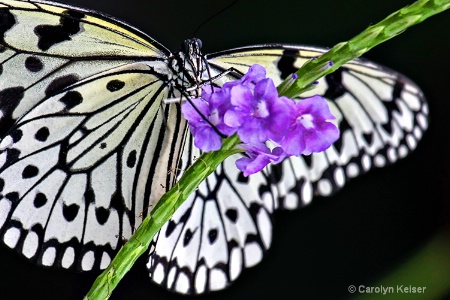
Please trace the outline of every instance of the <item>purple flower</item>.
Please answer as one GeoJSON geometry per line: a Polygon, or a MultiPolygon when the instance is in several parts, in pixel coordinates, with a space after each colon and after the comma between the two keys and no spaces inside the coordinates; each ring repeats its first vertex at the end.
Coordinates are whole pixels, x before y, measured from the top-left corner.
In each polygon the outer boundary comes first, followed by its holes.
{"type": "Polygon", "coordinates": [[[278,98],[278,94],[272,79],[264,79],[256,82],[253,90],[244,85],[237,85],[232,87],[230,92],[232,108],[225,113],[224,118],[224,123],[229,126],[237,129],[237,133],[240,139],[245,143],[253,143],[264,142],[269,139],[273,139],[282,134],[288,129],[289,123],[286,122],[286,117],[293,106],[293,101],[285,97],[278,98]]]}
{"type": "Polygon", "coordinates": [[[266,79],[266,72],[265,68],[260,65],[256,64],[255,64],[250,67],[248,71],[244,76],[237,80],[228,82],[223,85],[222,89],[230,89],[235,86],[242,86],[246,87],[250,89],[254,89],[256,83],[264,79],[266,79]]]}
{"type": "Polygon", "coordinates": [[[237,168],[242,171],[244,176],[248,176],[252,174],[257,173],[270,163],[274,163],[275,164],[281,162],[286,156],[283,150],[279,147],[274,148],[272,151],[263,143],[256,143],[251,145],[249,144],[241,144],[240,147],[245,150],[247,157],[243,157],[237,160],[236,163],[237,168]]]}
{"type": "MultiPolygon", "coordinates": [[[[182,112],[188,122],[194,137],[194,144],[203,151],[219,150],[222,144],[221,138],[237,133],[242,142],[240,146],[247,156],[236,160],[237,167],[247,176],[263,169],[268,163],[279,163],[286,157],[293,155],[308,155],[314,152],[325,151],[339,136],[339,129],[329,121],[335,119],[330,112],[326,102],[322,97],[316,96],[295,102],[291,99],[284,97],[278,97],[278,93],[272,80],[266,77],[265,69],[258,65],[253,65],[241,79],[225,83],[221,89],[210,86],[203,86],[202,98],[192,99],[182,105],[182,112]],[[271,151],[265,143],[269,142],[275,146],[271,151]]],[[[291,78],[295,79],[297,75],[293,74],[291,78]]]]}
{"type": "Polygon", "coordinates": [[[331,113],[325,100],[319,96],[313,97],[304,99],[299,101],[296,105],[294,117],[291,122],[290,128],[279,143],[287,155],[308,155],[314,152],[318,152],[323,151],[330,147],[339,137],[339,129],[332,123],[328,121],[336,119],[331,113]]]}
{"type": "Polygon", "coordinates": [[[219,150],[222,144],[221,136],[217,133],[219,132],[224,135],[229,136],[235,133],[237,129],[227,126],[223,121],[223,115],[230,107],[230,102],[224,100],[227,96],[222,90],[208,85],[203,87],[202,94],[202,98],[197,98],[184,102],[181,109],[184,116],[190,125],[191,131],[194,137],[194,143],[196,147],[206,152],[219,150]],[[210,124],[205,120],[206,118],[210,123],[210,124]]]}

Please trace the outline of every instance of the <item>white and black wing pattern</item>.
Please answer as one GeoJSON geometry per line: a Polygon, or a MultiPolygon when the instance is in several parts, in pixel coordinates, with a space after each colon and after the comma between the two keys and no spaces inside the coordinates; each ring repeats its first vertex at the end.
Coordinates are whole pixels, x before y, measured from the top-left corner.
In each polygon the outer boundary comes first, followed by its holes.
{"type": "MultiPolygon", "coordinates": [[[[239,276],[243,269],[254,266],[261,261],[265,252],[270,246],[272,238],[272,214],[275,209],[276,202],[265,174],[261,173],[245,178],[235,165],[235,161],[240,155],[236,155],[225,160],[214,173],[209,176],[175,213],[171,220],[165,224],[153,241],[147,266],[153,281],[172,291],[185,294],[199,294],[224,289],[239,276]]],[[[184,159],[188,160],[192,157],[198,157],[198,152],[192,147],[193,152],[185,151],[184,159]]]]}
{"type": "MultiPolygon", "coordinates": [[[[279,208],[294,209],[309,203],[314,195],[329,196],[343,187],[346,181],[365,173],[373,167],[383,167],[405,157],[410,152],[414,150],[428,126],[428,105],[420,89],[411,81],[403,75],[363,59],[358,59],[348,63],[335,72],[320,79],[314,89],[302,95],[302,98],[316,94],[322,95],[327,101],[332,113],[336,116],[341,136],[326,152],[286,160],[278,166],[273,166],[269,175],[273,184],[277,183],[278,190],[279,208]]],[[[237,70],[237,73],[244,73],[252,63],[258,63],[266,67],[269,76],[278,84],[289,75],[295,72],[307,61],[323,54],[327,50],[315,47],[275,44],[240,48],[208,55],[211,68],[218,72],[232,68],[237,70]]]]}
{"type": "Polygon", "coordinates": [[[137,31],[114,20],[92,12],[45,2],[19,1],[0,1],[0,62],[3,71],[0,76],[0,127],[2,131],[0,146],[0,238],[5,245],[42,266],[82,270],[105,268],[121,245],[141,222],[142,216],[160,197],[173,182],[176,174],[168,175],[168,171],[176,168],[184,142],[186,130],[178,106],[162,106],[162,99],[177,96],[168,78],[173,76],[167,62],[169,51],[137,31]]]}
{"type": "MultiPolygon", "coordinates": [[[[328,196],[342,188],[349,179],[359,176],[374,167],[382,167],[404,157],[415,148],[427,127],[428,107],[422,94],[416,85],[402,75],[364,60],[354,60],[334,73],[320,80],[316,88],[307,94],[321,94],[327,99],[341,132],[341,138],[326,151],[309,156],[291,157],[280,164],[268,167],[263,173],[252,175],[245,180],[238,174],[234,165],[235,157],[228,160],[200,186],[198,191],[183,204],[154,240],[148,263],[149,272],[152,280],[177,293],[197,294],[221,289],[232,283],[244,268],[253,266],[260,261],[271,243],[272,212],[277,209],[296,209],[309,203],[315,195],[328,196]]],[[[240,77],[254,62],[263,65],[268,71],[268,75],[277,83],[294,72],[308,60],[321,54],[326,50],[312,47],[280,45],[265,45],[230,50],[208,56],[212,74],[217,74],[232,68],[236,71],[217,81],[216,84],[240,77]]]]}

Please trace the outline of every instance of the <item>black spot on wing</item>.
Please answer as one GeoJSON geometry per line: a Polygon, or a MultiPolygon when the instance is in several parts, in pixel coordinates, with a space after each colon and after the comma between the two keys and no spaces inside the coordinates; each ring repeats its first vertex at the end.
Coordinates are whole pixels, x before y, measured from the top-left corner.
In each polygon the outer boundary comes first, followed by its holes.
{"type": "Polygon", "coordinates": [[[252,202],[249,207],[249,212],[250,212],[252,216],[257,216],[261,208],[261,205],[259,203],[253,202],[252,202]]]}
{"type": "Polygon", "coordinates": [[[373,140],[373,133],[363,133],[363,137],[367,144],[370,145],[372,144],[373,140]]]}
{"type": "Polygon", "coordinates": [[[189,229],[187,229],[184,236],[183,241],[183,247],[186,247],[190,242],[193,236],[194,232],[193,232],[189,229]]]}
{"type": "Polygon", "coordinates": [[[22,130],[18,129],[17,129],[13,131],[12,131],[10,135],[14,143],[15,143],[19,142],[22,138],[23,137],[23,133],[22,130]]]}
{"type": "Polygon", "coordinates": [[[132,150],[129,154],[127,158],[126,165],[127,163],[127,167],[132,168],[135,166],[137,158],[136,156],[136,152],[137,154],[136,150],[132,150]]]}
{"type": "Polygon", "coordinates": [[[347,119],[343,118],[339,124],[339,129],[341,133],[345,132],[349,130],[352,130],[352,128],[348,122],[347,119]]]}
{"type": "Polygon", "coordinates": [[[16,108],[20,103],[24,96],[25,88],[18,86],[20,87],[13,87],[5,89],[0,91],[0,108],[2,115],[1,119],[0,133],[0,137],[4,137],[6,133],[13,125],[15,120],[13,118],[13,113],[16,108]]]}
{"type": "Polygon", "coordinates": [[[193,208],[190,208],[186,210],[186,211],[180,219],[180,221],[178,222],[182,223],[186,223],[189,218],[191,214],[191,209],[193,208]]]}
{"type": "Polygon", "coordinates": [[[69,75],[62,76],[57,78],[51,82],[48,86],[45,91],[46,97],[50,97],[56,94],[65,88],[73,84],[79,80],[78,76],[74,74],[67,74],[69,75]]]}
{"type": "Polygon", "coordinates": [[[13,27],[16,22],[15,17],[11,13],[8,8],[0,8],[0,41],[3,41],[6,32],[13,27]]]}
{"type": "Polygon", "coordinates": [[[13,203],[17,203],[19,199],[19,194],[16,192],[10,192],[5,195],[5,199],[6,198],[12,202],[13,203]]]}
{"type": "Polygon", "coordinates": [[[36,166],[30,165],[29,165],[25,167],[22,173],[22,178],[25,179],[32,178],[38,175],[39,171],[39,170],[36,166]]]}
{"type": "Polygon", "coordinates": [[[274,184],[281,183],[283,177],[281,165],[271,165],[270,168],[270,181],[274,184]]]}
{"type": "Polygon", "coordinates": [[[390,101],[384,101],[382,102],[391,115],[394,111],[399,112],[400,112],[400,110],[397,104],[397,99],[401,98],[401,94],[404,88],[404,84],[402,81],[398,80],[397,80],[393,88],[392,96],[392,100],[390,101]]]}
{"type": "Polygon", "coordinates": [[[6,149],[7,157],[5,165],[2,167],[4,168],[9,165],[13,164],[15,162],[19,159],[21,153],[18,149],[12,148],[8,149],[6,149]]]}
{"type": "Polygon", "coordinates": [[[236,223],[238,217],[238,213],[236,209],[231,208],[227,210],[225,214],[229,220],[233,223],[236,223]]]}
{"type": "Polygon", "coordinates": [[[281,79],[285,79],[290,75],[296,72],[297,72],[298,68],[295,67],[294,64],[297,58],[298,52],[298,50],[290,49],[285,49],[280,59],[277,64],[277,66],[281,73],[281,79]]]}
{"type": "Polygon", "coordinates": [[[401,80],[397,80],[394,86],[392,94],[392,98],[395,99],[401,98],[401,94],[404,88],[404,84],[401,80]]]}
{"type": "Polygon", "coordinates": [[[82,95],[77,91],[69,91],[58,101],[62,102],[65,106],[65,110],[70,110],[78,105],[82,103],[83,99],[82,95]]]}
{"type": "Polygon", "coordinates": [[[218,234],[218,230],[216,229],[211,229],[210,231],[209,229],[208,235],[208,239],[210,244],[212,244],[216,241],[218,234]]]}
{"type": "Polygon", "coordinates": [[[111,195],[110,207],[115,209],[119,211],[123,211],[125,208],[124,202],[125,204],[125,202],[121,194],[116,191],[111,195]]]}
{"type": "Polygon", "coordinates": [[[388,122],[386,123],[381,125],[382,127],[385,131],[387,133],[390,135],[392,135],[393,130],[392,123],[388,122]]]}
{"type": "Polygon", "coordinates": [[[63,207],[63,215],[66,221],[70,222],[74,220],[76,217],[79,211],[79,206],[75,204],[68,205],[64,204],[63,207]]]}
{"type": "Polygon", "coordinates": [[[237,180],[240,183],[247,183],[249,182],[249,178],[244,176],[242,172],[239,172],[237,180]]]}
{"type": "Polygon", "coordinates": [[[25,61],[25,68],[29,71],[34,73],[42,70],[44,66],[42,61],[37,57],[33,56],[29,56],[25,61]]]}
{"type": "Polygon", "coordinates": [[[106,87],[108,91],[113,92],[117,91],[121,89],[125,86],[125,82],[124,82],[120,80],[115,79],[108,82],[106,87]]]}
{"type": "Polygon", "coordinates": [[[166,237],[169,237],[176,227],[176,225],[174,221],[173,220],[169,220],[169,223],[168,221],[167,226],[165,234],[166,237]]]}
{"type": "Polygon", "coordinates": [[[46,127],[44,126],[37,131],[35,135],[36,140],[43,142],[45,142],[47,139],[50,133],[48,127],[46,127]]]}
{"type": "Polygon", "coordinates": [[[303,158],[305,163],[308,167],[309,168],[313,167],[312,166],[312,155],[303,155],[302,158],[303,158]]]}
{"type": "Polygon", "coordinates": [[[39,208],[43,206],[47,203],[48,200],[45,194],[41,193],[37,193],[36,195],[33,203],[36,208],[39,208]]]}
{"type": "Polygon", "coordinates": [[[337,140],[333,143],[333,147],[335,148],[338,153],[341,153],[342,147],[342,142],[343,142],[341,137],[339,137],[338,140],[337,140]]]}
{"type": "Polygon", "coordinates": [[[93,190],[91,189],[93,188],[89,188],[85,191],[84,196],[84,202],[87,204],[95,203],[95,195],[93,190]]]}
{"type": "Polygon", "coordinates": [[[340,97],[347,92],[347,91],[342,82],[342,69],[339,69],[334,72],[330,74],[325,76],[325,80],[328,86],[328,87],[324,95],[324,97],[329,99],[331,100],[335,100],[340,97]]]}
{"type": "Polygon", "coordinates": [[[109,217],[110,213],[111,212],[107,209],[103,207],[98,207],[100,208],[96,208],[95,212],[96,218],[99,224],[104,225],[107,221],[109,217]]]}
{"type": "Polygon", "coordinates": [[[346,131],[347,132],[348,130],[352,130],[352,129],[350,125],[346,119],[344,117],[339,124],[340,137],[333,145],[335,149],[336,149],[338,153],[341,153],[342,147],[342,141],[343,143],[342,137],[346,131]]]}
{"type": "Polygon", "coordinates": [[[34,32],[39,38],[38,44],[38,48],[44,51],[49,50],[53,46],[58,44],[62,42],[71,40],[71,37],[81,31],[80,22],[81,19],[84,18],[84,14],[72,10],[68,10],[63,13],[60,19],[60,23],[57,25],[40,25],[35,28],[34,32]]]}

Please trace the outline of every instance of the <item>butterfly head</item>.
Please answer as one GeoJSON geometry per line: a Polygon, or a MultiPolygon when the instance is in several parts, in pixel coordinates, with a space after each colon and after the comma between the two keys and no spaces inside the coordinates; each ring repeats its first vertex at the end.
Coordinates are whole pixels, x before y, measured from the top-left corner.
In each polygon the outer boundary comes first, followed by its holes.
{"type": "Polygon", "coordinates": [[[202,43],[200,39],[196,38],[186,40],[182,43],[181,48],[176,58],[178,66],[183,66],[179,69],[183,74],[183,86],[186,88],[198,87],[202,82],[202,75],[206,69],[206,60],[201,52],[202,43]]]}
{"type": "Polygon", "coordinates": [[[193,54],[193,55],[202,53],[201,52],[202,45],[202,41],[200,39],[196,38],[191,38],[193,39],[188,39],[183,42],[181,47],[185,54],[186,53],[193,54]]]}

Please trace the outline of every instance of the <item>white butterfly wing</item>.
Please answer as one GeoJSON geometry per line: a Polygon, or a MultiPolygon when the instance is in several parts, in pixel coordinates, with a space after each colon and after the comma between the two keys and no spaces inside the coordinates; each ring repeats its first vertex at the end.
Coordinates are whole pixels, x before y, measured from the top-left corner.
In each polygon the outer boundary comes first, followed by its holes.
{"type": "Polygon", "coordinates": [[[157,163],[152,159],[161,152],[172,153],[164,147],[172,147],[162,142],[166,134],[176,135],[165,126],[165,118],[172,119],[176,109],[164,112],[161,108],[162,91],[165,83],[152,74],[142,72],[148,65],[136,63],[82,81],[47,99],[23,116],[14,126],[1,143],[2,152],[0,174],[3,198],[0,203],[3,215],[8,217],[2,221],[4,243],[45,266],[60,265],[65,268],[75,268],[74,262],[78,261],[77,269],[90,270],[101,256],[101,268],[106,267],[123,238],[129,237],[135,226],[140,224],[143,212],[166,191],[162,186],[168,184],[167,172],[157,171],[173,167],[168,165],[168,158],[157,163]]]}
{"type": "MultiPolygon", "coordinates": [[[[211,175],[176,213],[170,222],[165,225],[154,242],[150,256],[148,266],[152,280],[173,291],[181,293],[196,294],[222,289],[232,283],[244,268],[253,266],[260,261],[271,242],[272,212],[277,209],[295,209],[308,204],[314,196],[329,196],[342,188],[349,179],[354,178],[370,170],[373,166],[382,167],[404,157],[415,148],[427,126],[428,107],[422,94],[415,84],[401,75],[364,60],[354,60],[338,71],[319,80],[316,88],[303,96],[319,94],[326,98],[341,132],[341,138],[326,151],[308,156],[292,157],[277,165],[268,167],[263,174],[251,175],[245,183],[236,171],[233,158],[225,161],[217,172],[211,175]],[[246,204],[236,208],[236,221],[230,223],[229,206],[241,202],[246,204]],[[212,231],[217,238],[212,242],[207,233],[212,231]]],[[[265,67],[269,76],[277,83],[294,72],[308,60],[324,53],[324,49],[299,46],[277,45],[265,45],[230,50],[208,56],[212,74],[215,75],[232,68],[236,71],[214,82],[220,85],[228,80],[232,80],[245,74],[251,65],[257,63],[265,67]]]]}
{"type": "MultiPolygon", "coordinates": [[[[201,184],[196,192],[188,198],[176,212],[170,221],[166,223],[154,239],[147,266],[152,280],[171,290],[179,293],[198,294],[223,289],[238,277],[243,269],[253,266],[260,262],[266,250],[270,247],[272,236],[272,216],[275,206],[275,201],[270,190],[263,190],[268,187],[266,175],[261,173],[245,179],[235,166],[237,155],[227,159],[220,167],[201,184]]],[[[185,151],[185,159],[194,156],[198,157],[198,152],[192,147],[193,152],[185,151]]]]}
{"type": "Polygon", "coordinates": [[[131,63],[137,59],[165,60],[170,52],[150,38],[132,28],[128,27],[116,20],[88,11],[47,2],[13,1],[2,1],[0,8],[0,17],[2,25],[0,29],[0,56],[1,70],[0,91],[1,116],[0,121],[0,132],[3,137],[8,128],[21,116],[47,97],[67,86],[89,76],[117,67],[131,63]]]}
{"type": "MultiPolygon", "coordinates": [[[[362,59],[358,59],[348,63],[337,71],[319,80],[315,88],[301,96],[305,97],[317,94],[322,95],[326,99],[339,127],[341,136],[326,152],[288,159],[280,166],[273,167],[272,172],[275,182],[281,182],[278,186],[279,207],[291,209],[309,203],[314,195],[329,196],[344,186],[346,181],[366,172],[373,167],[382,167],[404,157],[416,147],[428,125],[428,106],[420,89],[411,81],[401,74],[362,59]]],[[[306,61],[319,56],[327,50],[313,47],[274,44],[234,49],[214,54],[208,56],[211,67],[218,72],[232,68],[236,69],[239,73],[244,73],[252,63],[258,63],[266,67],[269,77],[273,78],[276,84],[298,70],[306,61]]]]}
{"type": "Polygon", "coordinates": [[[185,122],[180,122],[180,111],[175,105],[162,108],[162,99],[174,96],[175,91],[168,86],[169,69],[166,62],[168,51],[118,22],[90,12],[48,3],[21,1],[4,1],[0,8],[2,57],[3,72],[0,76],[0,99],[2,114],[0,120],[2,135],[0,161],[0,186],[1,190],[0,209],[0,237],[6,245],[41,265],[84,270],[105,268],[124,239],[128,238],[147,212],[174,181],[175,174],[168,175],[168,170],[176,168],[185,137],[185,122]]]}

